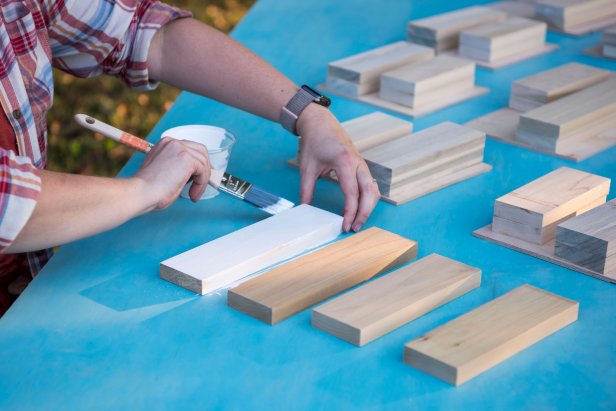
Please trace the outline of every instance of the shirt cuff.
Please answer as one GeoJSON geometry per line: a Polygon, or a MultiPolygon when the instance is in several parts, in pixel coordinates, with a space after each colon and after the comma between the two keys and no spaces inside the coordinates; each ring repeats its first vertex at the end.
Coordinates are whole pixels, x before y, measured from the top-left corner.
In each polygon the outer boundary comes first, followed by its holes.
{"type": "Polygon", "coordinates": [[[154,89],[158,86],[159,82],[150,80],[147,62],[150,45],[154,36],[158,30],[168,23],[178,19],[192,17],[191,12],[173,7],[159,1],[147,5],[145,11],[139,20],[131,58],[131,62],[127,71],[125,80],[130,87],[138,91],[149,91],[154,89]]]}
{"type": "Polygon", "coordinates": [[[32,164],[31,159],[21,156],[17,156],[14,152],[0,149],[0,252],[11,245],[28,221],[35,207],[41,191],[41,179],[38,171],[32,164]]]}

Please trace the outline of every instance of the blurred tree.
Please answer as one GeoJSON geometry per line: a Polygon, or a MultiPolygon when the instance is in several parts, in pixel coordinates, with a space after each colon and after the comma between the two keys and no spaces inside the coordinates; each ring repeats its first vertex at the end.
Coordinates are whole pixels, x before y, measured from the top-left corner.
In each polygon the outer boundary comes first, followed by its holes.
{"type": "MultiPolygon", "coordinates": [[[[72,120],[75,113],[85,113],[136,135],[145,137],[164,113],[169,109],[179,93],[177,89],[161,84],[157,90],[147,93],[136,93],[114,78],[103,76],[91,79],[80,79],[56,70],[54,74],[55,86],[54,104],[48,116],[49,132],[49,170],[105,176],[111,176],[116,174],[132,154],[132,150],[100,136],[83,129],[72,120]]],[[[169,4],[192,11],[196,18],[224,32],[228,32],[237,24],[256,0],[165,0],[169,4]]]]}

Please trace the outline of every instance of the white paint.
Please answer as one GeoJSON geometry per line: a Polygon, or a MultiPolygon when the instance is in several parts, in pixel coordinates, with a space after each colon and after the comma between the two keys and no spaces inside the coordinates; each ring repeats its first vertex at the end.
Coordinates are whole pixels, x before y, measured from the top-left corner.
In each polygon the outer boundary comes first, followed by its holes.
{"type": "Polygon", "coordinates": [[[333,240],[341,233],[342,217],[338,215],[307,205],[301,205],[224,236],[164,261],[161,264],[161,277],[179,285],[184,280],[200,282],[200,286],[192,291],[205,294],[226,286],[246,276],[333,240]]]}

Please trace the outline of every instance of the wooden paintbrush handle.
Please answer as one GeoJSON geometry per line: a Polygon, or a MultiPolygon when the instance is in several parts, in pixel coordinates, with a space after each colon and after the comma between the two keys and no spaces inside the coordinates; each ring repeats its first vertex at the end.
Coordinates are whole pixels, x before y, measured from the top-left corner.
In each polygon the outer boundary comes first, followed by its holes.
{"type": "MultiPolygon", "coordinates": [[[[123,131],[103,122],[93,118],[84,114],[76,114],[74,117],[77,123],[78,123],[85,128],[101,134],[106,137],[132,148],[145,153],[149,152],[153,145],[147,141],[131,134],[123,131]]],[[[221,170],[212,169],[209,184],[215,188],[219,187],[223,178],[224,172],[221,170]]]]}

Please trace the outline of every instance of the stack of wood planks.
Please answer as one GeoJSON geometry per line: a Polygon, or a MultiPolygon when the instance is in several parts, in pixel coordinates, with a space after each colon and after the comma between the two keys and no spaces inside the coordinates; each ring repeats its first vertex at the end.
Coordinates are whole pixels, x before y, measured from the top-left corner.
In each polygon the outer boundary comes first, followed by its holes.
{"type": "Polygon", "coordinates": [[[616,18],[616,0],[539,0],[535,7],[535,17],[548,23],[551,29],[571,34],[583,34],[602,27],[612,19],[616,18]]]}
{"type": "Polygon", "coordinates": [[[272,269],[229,290],[227,300],[229,306],[271,325],[275,324],[301,311],[326,299],[394,268],[416,257],[417,253],[417,243],[387,231],[373,227],[329,245],[272,269]]]}
{"type": "Polygon", "coordinates": [[[445,122],[436,126],[396,139],[363,152],[363,156],[379,186],[382,196],[397,198],[411,198],[418,188],[426,187],[428,182],[436,189],[450,184],[442,185],[439,180],[446,181],[454,175],[463,175],[470,170],[487,166],[483,162],[483,156],[485,141],[485,134],[464,126],[449,122],[445,122]]]}
{"type": "Polygon", "coordinates": [[[611,58],[616,60],[616,25],[603,31],[602,35],[601,48],[601,52],[603,56],[611,58]]]}
{"type": "Polygon", "coordinates": [[[490,24],[483,25],[462,31],[460,35],[459,55],[480,62],[491,63],[488,68],[495,68],[527,58],[546,51],[546,42],[545,42],[547,27],[546,23],[519,17],[513,17],[490,24]]]}
{"type": "Polygon", "coordinates": [[[199,294],[205,294],[228,286],[242,278],[335,239],[341,232],[342,220],[341,216],[307,205],[303,204],[221,237],[166,260],[160,264],[160,277],[199,294]]]}
{"type": "Polygon", "coordinates": [[[400,41],[329,63],[325,86],[330,90],[354,97],[377,92],[379,88],[380,75],[384,72],[413,63],[430,59],[434,56],[434,52],[431,48],[404,41],[400,41]]]}
{"type": "Polygon", "coordinates": [[[579,308],[579,303],[528,285],[524,285],[463,315],[436,329],[406,344],[404,348],[404,360],[407,364],[456,386],[462,384],[577,320],[579,308]]]}
{"type": "Polygon", "coordinates": [[[362,346],[478,287],[481,282],[481,270],[436,254],[432,254],[415,262],[357,288],[320,306],[313,310],[312,319],[313,326],[358,346],[362,346]]]}
{"type": "Polygon", "coordinates": [[[547,152],[557,152],[572,144],[577,144],[581,140],[593,138],[606,131],[616,129],[616,77],[610,79],[527,112],[521,115],[515,137],[516,140],[528,145],[547,152]]]}
{"type": "Polygon", "coordinates": [[[611,76],[609,71],[578,63],[569,63],[513,82],[511,88],[509,103],[509,107],[522,112],[529,111],[586,88],[606,80],[611,76]]]}
{"type": "Polygon", "coordinates": [[[434,16],[416,20],[409,22],[408,27],[408,35],[409,41],[434,48],[438,52],[446,50],[457,49],[459,42],[459,35],[461,31],[478,26],[495,22],[506,18],[506,13],[490,8],[477,6],[473,6],[434,16]]]}
{"type": "Polygon", "coordinates": [[[536,244],[543,244],[555,238],[557,225],[570,218],[584,213],[593,208],[605,203],[610,185],[610,179],[570,168],[562,167],[497,199],[495,203],[492,227],[492,231],[527,241],[536,244]]]}
{"type": "Polygon", "coordinates": [[[475,64],[467,60],[446,55],[439,55],[433,59],[426,61],[408,65],[381,74],[380,90],[379,94],[382,99],[413,108],[417,108],[448,99],[452,96],[471,93],[475,86],[475,64]]]}
{"type": "Polygon", "coordinates": [[[616,279],[616,200],[612,200],[581,215],[563,222],[557,227],[556,234],[555,253],[556,257],[562,258],[575,264],[607,276],[616,279]]]}

